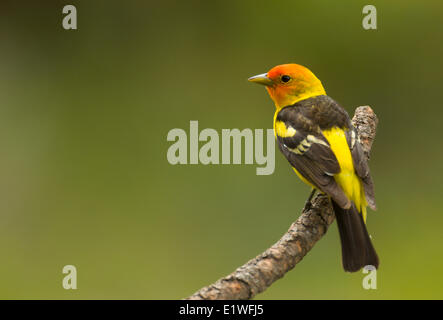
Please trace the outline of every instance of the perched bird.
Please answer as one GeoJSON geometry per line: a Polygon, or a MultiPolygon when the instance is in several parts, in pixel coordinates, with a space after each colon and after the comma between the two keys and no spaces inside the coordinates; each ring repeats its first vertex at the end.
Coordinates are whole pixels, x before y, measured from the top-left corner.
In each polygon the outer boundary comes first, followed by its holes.
{"type": "Polygon", "coordinates": [[[319,79],[309,69],[297,64],[286,64],[276,66],[266,73],[251,77],[248,81],[264,85],[277,108],[274,117],[274,133],[280,149],[302,181],[313,188],[310,200],[317,190],[328,195],[332,201],[340,235],[342,250],[342,263],[345,271],[354,272],[367,265],[378,267],[379,260],[366,229],[366,207],[376,210],[373,182],[370,175],[370,170],[355,129],[347,112],[335,101],[327,95],[319,79]]]}

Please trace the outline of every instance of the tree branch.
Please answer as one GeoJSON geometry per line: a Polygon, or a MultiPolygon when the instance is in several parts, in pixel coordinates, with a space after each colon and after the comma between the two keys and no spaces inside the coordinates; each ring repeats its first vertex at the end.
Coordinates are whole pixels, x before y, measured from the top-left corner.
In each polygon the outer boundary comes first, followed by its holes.
{"type": "MultiPolygon", "coordinates": [[[[250,299],[267,289],[272,283],[281,278],[289,271],[294,268],[322,237],[334,220],[335,216],[330,201],[326,195],[319,194],[306,204],[301,215],[277,243],[227,276],[208,286],[201,289],[186,299],[193,300],[203,300],[226,299],[232,300],[245,299],[250,299]]],[[[369,158],[369,153],[375,136],[378,118],[369,106],[357,107],[352,121],[359,134],[360,141],[367,157],[369,158]]]]}

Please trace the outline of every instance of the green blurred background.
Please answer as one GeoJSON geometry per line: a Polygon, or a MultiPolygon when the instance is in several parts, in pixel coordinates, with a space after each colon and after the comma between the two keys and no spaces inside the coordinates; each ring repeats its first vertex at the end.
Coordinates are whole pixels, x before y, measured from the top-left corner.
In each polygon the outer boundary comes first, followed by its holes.
{"type": "Polygon", "coordinates": [[[200,128],[271,128],[274,108],[263,87],[250,84],[245,79],[281,63],[296,62],[309,67],[320,78],[329,94],[351,112],[359,105],[371,105],[381,119],[370,163],[376,185],[378,212],[369,212],[368,227],[381,259],[377,290],[362,289],[363,273],[347,274],[341,268],[339,239],[335,224],[298,266],[256,298],[265,299],[378,299],[443,298],[442,172],[443,154],[441,138],[442,105],[441,101],[443,36],[442,1],[370,1],[378,9],[378,30],[362,30],[362,8],[368,1],[97,1],[75,0],[40,3],[33,1],[3,1],[0,5],[0,255],[0,298],[117,299],[179,299],[224,276],[277,241],[299,214],[309,191],[293,173],[283,156],[276,150],[276,171],[271,176],[256,176],[255,165],[170,165],[166,159],[168,130],[175,128],[189,129],[189,120],[198,120],[200,128]],[[62,27],[62,7],[74,3],[78,11],[78,31],[65,31],[62,27]],[[71,263],[78,269],[78,290],[62,289],[62,268],[71,263]]]}

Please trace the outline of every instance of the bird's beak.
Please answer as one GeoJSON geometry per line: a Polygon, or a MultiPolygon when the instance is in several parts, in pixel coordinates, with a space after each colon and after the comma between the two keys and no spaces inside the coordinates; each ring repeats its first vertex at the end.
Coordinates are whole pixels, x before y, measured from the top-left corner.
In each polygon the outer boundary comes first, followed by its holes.
{"type": "Polygon", "coordinates": [[[255,83],[262,84],[266,86],[270,86],[274,84],[274,83],[267,75],[267,73],[263,73],[265,74],[260,74],[249,78],[248,81],[255,83]]]}

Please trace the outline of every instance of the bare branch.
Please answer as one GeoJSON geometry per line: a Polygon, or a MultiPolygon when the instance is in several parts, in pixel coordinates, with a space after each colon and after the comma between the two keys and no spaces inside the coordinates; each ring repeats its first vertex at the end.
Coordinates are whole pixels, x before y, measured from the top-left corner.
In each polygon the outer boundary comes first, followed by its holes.
{"type": "MultiPolygon", "coordinates": [[[[322,237],[334,220],[335,216],[330,202],[327,196],[319,194],[306,204],[301,215],[291,226],[278,242],[264,252],[237,269],[229,275],[208,286],[203,288],[186,299],[193,300],[203,300],[226,299],[231,300],[250,299],[267,289],[272,283],[281,278],[289,271],[294,268],[322,237]]],[[[358,132],[363,149],[368,157],[375,137],[378,118],[369,106],[357,107],[352,121],[358,132]]]]}

